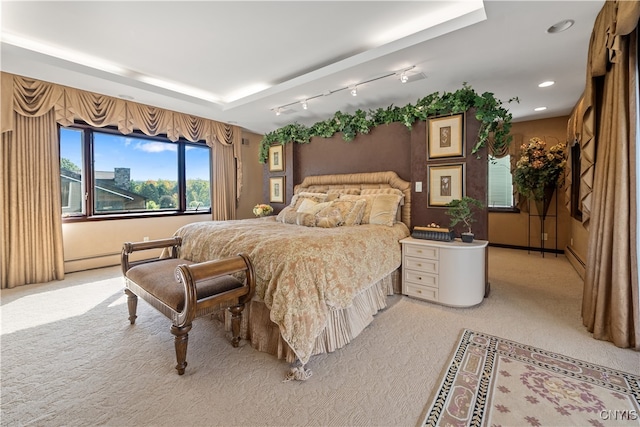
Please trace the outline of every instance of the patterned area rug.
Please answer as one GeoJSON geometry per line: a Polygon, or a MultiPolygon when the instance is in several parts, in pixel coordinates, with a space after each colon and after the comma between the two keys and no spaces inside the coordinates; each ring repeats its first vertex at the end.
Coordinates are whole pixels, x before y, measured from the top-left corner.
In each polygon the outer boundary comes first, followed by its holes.
{"type": "Polygon", "coordinates": [[[430,426],[575,426],[640,425],[640,376],[627,373],[592,364],[530,346],[474,331],[464,330],[461,340],[425,418],[423,425],[430,426]]]}

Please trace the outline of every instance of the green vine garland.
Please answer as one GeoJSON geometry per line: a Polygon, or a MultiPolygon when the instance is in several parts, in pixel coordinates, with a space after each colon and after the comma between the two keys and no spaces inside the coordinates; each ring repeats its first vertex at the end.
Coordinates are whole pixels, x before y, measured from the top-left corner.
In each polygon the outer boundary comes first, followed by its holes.
{"type": "MultiPolygon", "coordinates": [[[[371,129],[378,125],[401,122],[410,129],[416,120],[425,120],[429,117],[440,115],[461,113],[475,107],[475,118],[481,122],[477,140],[472,150],[474,154],[491,139],[494,147],[498,151],[512,142],[510,132],[512,116],[499,100],[494,97],[493,93],[487,92],[479,95],[465,82],[462,88],[452,93],[445,92],[441,95],[437,92],[418,100],[415,105],[408,104],[403,107],[390,106],[384,109],[371,110],[367,113],[358,109],[353,115],[337,111],[332,118],[318,122],[309,127],[295,122],[264,135],[260,145],[259,162],[264,164],[268,158],[269,146],[277,144],[285,144],[290,142],[309,143],[312,137],[331,138],[335,133],[342,132],[344,141],[352,141],[358,133],[367,135],[371,129]]],[[[518,101],[518,98],[512,98],[507,102],[518,101]]]]}

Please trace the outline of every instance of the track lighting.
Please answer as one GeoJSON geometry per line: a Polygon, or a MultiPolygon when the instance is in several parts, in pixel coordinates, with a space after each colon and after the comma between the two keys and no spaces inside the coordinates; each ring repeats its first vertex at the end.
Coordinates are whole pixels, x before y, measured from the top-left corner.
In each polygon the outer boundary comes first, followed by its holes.
{"type": "Polygon", "coordinates": [[[420,72],[412,71],[416,68],[415,65],[410,67],[381,75],[367,80],[361,81],[351,86],[345,86],[332,90],[328,90],[316,95],[304,99],[291,102],[271,109],[277,115],[293,113],[293,109],[287,108],[299,104],[303,110],[308,110],[308,101],[318,98],[332,95],[338,92],[349,90],[350,94],[354,97],[358,95],[357,86],[369,83],[392,76],[399,77],[402,83],[406,83],[425,78],[427,77],[420,72]],[[407,74],[410,70],[412,74],[407,74]]]}

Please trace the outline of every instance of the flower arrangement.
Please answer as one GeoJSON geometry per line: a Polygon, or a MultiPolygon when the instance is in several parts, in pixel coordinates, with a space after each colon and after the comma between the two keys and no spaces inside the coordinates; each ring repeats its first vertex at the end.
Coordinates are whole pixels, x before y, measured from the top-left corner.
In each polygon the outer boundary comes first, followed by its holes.
{"type": "Polygon", "coordinates": [[[545,187],[551,187],[562,186],[564,182],[564,171],[566,164],[565,144],[559,143],[546,150],[546,142],[539,138],[535,137],[529,140],[529,143],[525,143],[521,145],[521,155],[516,165],[516,169],[514,173],[514,179],[518,192],[528,197],[532,197],[536,200],[543,200],[545,187]]]}
{"type": "Polygon", "coordinates": [[[257,204],[253,209],[253,214],[258,217],[268,216],[269,215],[273,213],[273,209],[270,205],[266,204],[257,204]]]}

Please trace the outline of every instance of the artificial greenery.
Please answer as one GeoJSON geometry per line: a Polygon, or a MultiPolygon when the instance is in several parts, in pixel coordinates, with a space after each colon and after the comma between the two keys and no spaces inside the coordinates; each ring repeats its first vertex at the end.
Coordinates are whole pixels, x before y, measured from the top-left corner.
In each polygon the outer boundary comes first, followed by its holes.
{"type": "MultiPolygon", "coordinates": [[[[408,104],[403,107],[390,106],[385,109],[381,108],[367,112],[358,109],[353,115],[337,111],[333,117],[316,123],[309,127],[296,123],[290,124],[264,135],[260,145],[259,161],[264,164],[268,157],[269,146],[279,144],[283,145],[290,142],[309,143],[312,137],[331,138],[335,133],[342,132],[344,141],[352,141],[358,133],[366,134],[376,126],[397,122],[401,122],[410,129],[416,121],[439,115],[463,113],[471,108],[475,108],[475,115],[480,124],[478,137],[472,150],[473,154],[486,145],[490,138],[497,152],[511,143],[510,131],[512,117],[501,101],[495,98],[493,93],[487,92],[479,95],[465,82],[462,88],[452,93],[445,92],[441,95],[437,92],[418,100],[415,105],[408,104]]],[[[507,102],[518,101],[516,97],[507,102]]]]}
{"type": "Polygon", "coordinates": [[[481,201],[475,199],[467,196],[465,196],[461,199],[454,199],[448,205],[448,210],[444,213],[451,217],[451,221],[450,226],[453,227],[459,223],[463,223],[467,229],[468,233],[472,233],[472,228],[471,224],[475,221],[473,208],[483,209],[484,205],[481,201]]]}

